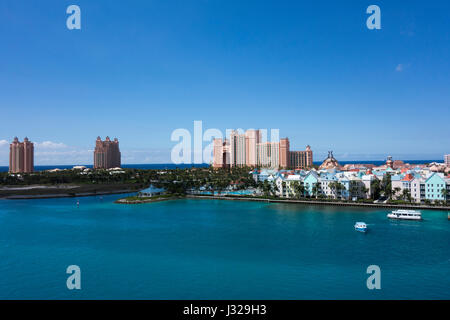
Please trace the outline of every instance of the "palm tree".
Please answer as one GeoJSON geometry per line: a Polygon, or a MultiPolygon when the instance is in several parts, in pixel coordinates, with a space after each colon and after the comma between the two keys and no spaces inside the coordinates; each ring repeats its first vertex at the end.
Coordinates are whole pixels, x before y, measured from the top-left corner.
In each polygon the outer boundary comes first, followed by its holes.
{"type": "Polygon", "coordinates": [[[445,188],[442,188],[441,190],[441,194],[443,197],[445,202],[447,202],[448,192],[449,191],[445,188]]]}
{"type": "Polygon", "coordinates": [[[275,180],[274,180],[271,185],[271,192],[272,196],[276,196],[276,192],[277,190],[280,191],[277,185],[275,180]]]}
{"type": "Polygon", "coordinates": [[[362,186],[361,191],[363,198],[367,198],[367,194],[368,190],[365,186],[362,186]]]}
{"type": "Polygon", "coordinates": [[[392,190],[391,175],[388,173],[383,177],[382,182],[382,189],[386,197],[391,198],[392,194],[392,190]]]}
{"type": "Polygon", "coordinates": [[[402,196],[403,196],[403,200],[409,200],[409,202],[411,198],[410,191],[408,189],[403,189],[402,196]]]}
{"type": "MultiPolygon", "coordinates": [[[[395,187],[394,190],[393,197],[395,197],[401,190],[401,188],[399,187],[395,187]]],[[[405,188],[404,190],[406,190],[405,188]]]]}
{"type": "Polygon", "coordinates": [[[338,182],[338,191],[342,199],[342,194],[341,192],[346,189],[345,188],[345,187],[342,183],[338,182]]]}
{"type": "Polygon", "coordinates": [[[321,183],[318,182],[314,183],[314,184],[312,188],[312,193],[315,195],[316,199],[320,190],[320,184],[321,183]]]}
{"type": "Polygon", "coordinates": [[[300,197],[304,197],[305,193],[305,187],[302,181],[301,183],[300,181],[298,189],[299,193],[299,197],[302,196],[300,197]]]}
{"type": "Polygon", "coordinates": [[[265,196],[269,196],[270,195],[272,186],[271,185],[266,179],[263,183],[263,184],[262,188],[265,196]]]}
{"type": "Polygon", "coordinates": [[[371,181],[371,196],[373,200],[374,200],[378,199],[380,195],[381,189],[380,181],[377,179],[375,179],[371,181]]]}
{"type": "Polygon", "coordinates": [[[335,197],[337,200],[339,194],[341,190],[345,188],[339,181],[334,181],[329,184],[330,189],[333,191],[334,195],[335,193],[335,197]]]}
{"type": "Polygon", "coordinates": [[[358,181],[356,181],[352,180],[351,182],[350,180],[350,195],[353,199],[353,197],[358,197],[360,192],[362,192],[362,188],[360,188],[358,181]]]}
{"type": "Polygon", "coordinates": [[[295,194],[296,198],[299,199],[304,195],[305,189],[304,185],[300,182],[298,181],[294,181],[293,183],[293,187],[295,194]]]}
{"type": "Polygon", "coordinates": [[[335,193],[337,186],[335,181],[333,181],[329,183],[328,186],[332,191],[334,193],[335,193]]]}

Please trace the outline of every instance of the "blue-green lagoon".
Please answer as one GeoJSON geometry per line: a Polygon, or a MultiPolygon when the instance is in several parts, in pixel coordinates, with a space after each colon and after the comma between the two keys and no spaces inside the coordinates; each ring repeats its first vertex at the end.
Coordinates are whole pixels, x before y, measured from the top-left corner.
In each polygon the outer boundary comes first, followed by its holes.
{"type": "Polygon", "coordinates": [[[28,200],[0,200],[0,299],[450,299],[450,224],[444,211],[422,211],[424,221],[392,221],[385,218],[389,210],[326,206],[315,206],[237,201],[205,200],[187,199],[135,205],[114,204],[113,201],[121,196],[28,200]],[[68,290],[66,286],[66,267],[77,264],[81,269],[81,290],[68,290]],[[378,265],[381,270],[381,290],[369,290],[365,284],[369,275],[365,272],[369,265],[378,265]],[[357,232],[353,228],[355,221],[366,221],[370,231],[366,234],[357,232]]]}

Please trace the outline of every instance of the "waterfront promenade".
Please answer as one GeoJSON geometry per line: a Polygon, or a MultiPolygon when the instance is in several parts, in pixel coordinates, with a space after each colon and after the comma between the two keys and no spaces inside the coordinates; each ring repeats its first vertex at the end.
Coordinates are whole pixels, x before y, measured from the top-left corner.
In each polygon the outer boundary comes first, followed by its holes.
{"type": "Polygon", "coordinates": [[[309,200],[287,199],[258,198],[254,197],[226,196],[195,195],[187,195],[187,198],[198,199],[232,200],[241,201],[257,201],[262,202],[285,203],[303,204],[316,205],[327,205],[340,206],[363,207],[386,208],[418,209],[439,210],[450,211],[450,206],[434,206],[419,204],[400,204],[378,203],[361,203],[355,202],[333,201],[309,200]]]}

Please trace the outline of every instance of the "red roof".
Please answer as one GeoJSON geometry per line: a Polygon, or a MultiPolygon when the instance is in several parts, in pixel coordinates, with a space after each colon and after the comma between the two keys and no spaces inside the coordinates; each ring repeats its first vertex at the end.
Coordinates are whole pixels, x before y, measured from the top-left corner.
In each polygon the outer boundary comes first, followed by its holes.
{"type": "Polygon", "coordinates": [[[414,179],[414,178],[411,174],[407,174],[402,180],[403,181],[410,181],[414,179]]]}

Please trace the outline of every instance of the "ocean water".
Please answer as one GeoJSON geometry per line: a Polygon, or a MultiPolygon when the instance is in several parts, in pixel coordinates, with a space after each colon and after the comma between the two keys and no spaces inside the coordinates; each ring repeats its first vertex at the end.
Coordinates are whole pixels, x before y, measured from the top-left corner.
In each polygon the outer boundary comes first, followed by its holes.
{"type": "MultiPolygon", "coordinates": [[[[164,164],[123,164],[121,168],[142,169],[155,169],[159,170],[180,168],[182,169],[196,167],[196,168],[207,167],[210,165],[206,164],[179,164],[168,163],[164,164]]],[[[37,165],[34,167],[34,171],[42,171],[56,169],[71,169],[76,165],[37,165]]],[[[9,168],[8,166],[0,166],[0,172],[8,172],[9,168]]],[[[82,165],[88,168],[92,168],[94,166],[91,164],[89,165],[82,165]]]]}
{"type": "Polygon", "coordinates": [[[80,205],[77,209],[76,198],[27,200],[0,200],[0,299],[450,299],[450,224],[444,211],[423,211],[424,221],[391,221],[386,218],[387,210],[373,209],[213,200],[178,200],[138,205],[119,205],[112,202],[120,196],[79,197],[80,205]],[[66,267],[77,264],[81,269],[81,290],[68,290],[66,286],[66,267]],[[381,290],[368,290],[366,286],[367,275],[366,270],[369,265],[378,265],[381,270],[381,290]],[[353,226],[356,221],[365,221],[370,228],[367,234],[355,232],[353,226]]]}
{"type": "MultiPolygon", "coordinates": [[[[208,164],[179,164],[167,163],[165,164],[123,164],[122,166],[123,168],[146,169],[156,169],[160,170],[167,169],[171,169],[182,168],[180,169],[195,167],[208,167],[208,164]]],[[[72,169],[74,165],[36,165],[34,168],[35,171],[41,171],[55,169],[72,169]]],[[[383,165],[386,161],[373,160],[375,161],[342,161],[338,162],[342,165],[349,164],[366,164],[383,165]]],[[[435,162],[443,162],[443,160],[405,160],[404,163],[417,164],[421,164],[435,162]]],[[[0,172],[7,172],[10,168],[7,166],[0,166],[0,172]]],[[[314,164],[319,165],[323,162],[321,161],[315,161],[314,164]]],[[[92,165],[83,165],[88,168],[92,168],[92,165]]]]}

